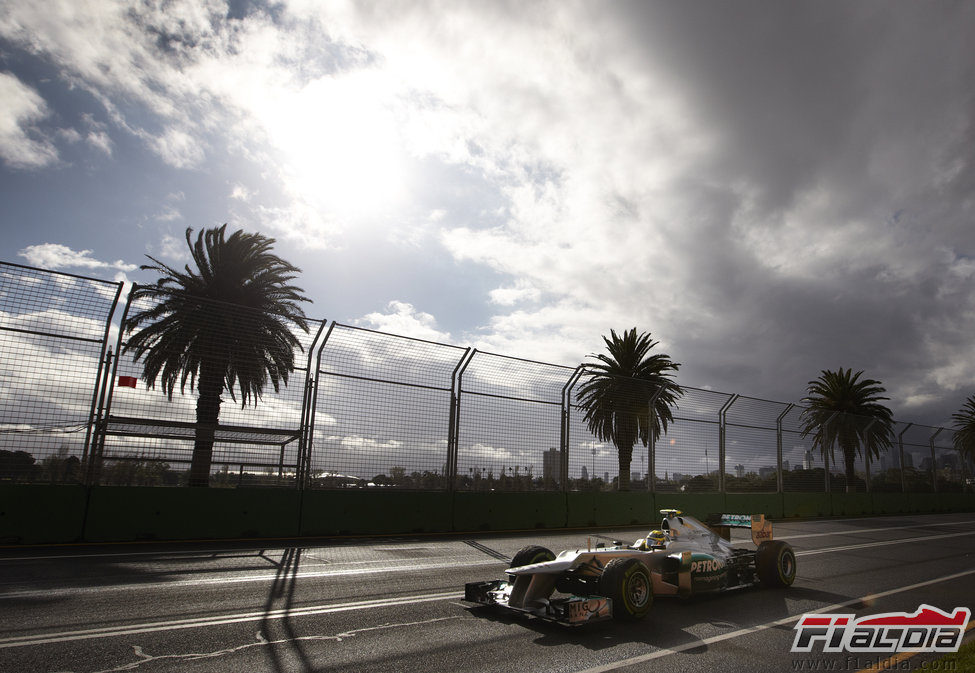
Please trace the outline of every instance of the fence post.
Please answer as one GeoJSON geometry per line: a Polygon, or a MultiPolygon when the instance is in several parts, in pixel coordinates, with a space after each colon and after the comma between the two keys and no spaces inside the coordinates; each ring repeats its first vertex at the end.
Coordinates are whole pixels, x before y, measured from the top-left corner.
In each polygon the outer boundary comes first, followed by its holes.
{"type": "Polygon", "coordinates": [[[784,493],[783,456],[783,436],[782,423],[787,414],[796,406],[790,402],[776,420],[777,459],[777,493],[784,493]]]}
{"type": "Polygon", "coordinates": [[[97,471],[96,466],[100,461],[101,448],[104,444],[105,424],[107,420],[107,410],[105,410],[106,397],[109,386],[108,379],[112,372],[113,352],[109,346],[104,361],[104,366],[100,388],[101,392],[97,405],[97,412],[93,421],[94,427],[92,435],[92,442],[90,451],[86,455],[86,460],[82,463],[85,467],[84,485],[90,486],[97,471]]]}
{"type": "Polygon", "coordinates": [[[664,390],[664,386],[660,385],[649,401],[649,420],[650,424],[649,431],[648,462],[647,484],[649,493],[655,493],[655,451],[657,436],[655,429],[656,416],[655,409],[655,403],[664,390]]]}
{"type": "Polygon", "coordinates": [[[561,395],[562,408],[561,413],[560,444],[560,490],[564,492],[568,490],[569,474],[569,445],[571,398],[571,391],[584,370],[586,365],[578,365],[562,388],[561,395]]]}
{"type": "MultiPolygon", "coordinates": [[[[865,472],[865,485],[867,494],[871,491],[870,459],[870,454],[869,450],[864,450],[865,472]]],[[[875,417],[870,419],[863,431],[864,441],[867,442],[867,434],[869,430],[877,421],[877,417],[875,417]]]]}
{"type": "Polygon", "coordinates": [[[940,427],[931,437],[929,441],[931,457],[932,483],[933,485],[934,493],[938,493],[937,478],[937,470],[935,449],[934,445],[934,441],[941,432],[946,428],[940,427]]]}
{"type": "MultiPolygon", "coordinates": [[[[104,387],[102,367],[106,365],[106,351],[111,352],[108,342],[112,320],[120,298],[123,287],[123,282],[118,282],[116,292],[110,309],[106,318],[101,350],[98,359],[99,363],[94,382],[92,393],[91,403],[83,448],[81,463],[87,466],[96,414],[96,403],[98,407],[99,417],[101,412],[101,403],[96,401],[99,397],[101,391],[101,399],[104,400],[104,387]],[[99,386],[100,382],[102,387],[100,392],[99,386]]],[[[107,362],[111,362],[110,358],[107,362]]]]}
{"type": "Polygon", "coordinates": [[[321,342],[316,356],[314,376],[310,380],[311,386],[309,404],[309,413],[307,419],[307,435],[302,463],[302,489],[306,488],[310,482],[310,468],[313,440],[319,393],[321,366],[321,362],[324,349],[337,323],[333,321],[321,342]]]}
{"type": "Polygon", "coordinates": [[[456,490],[456,479],[458,462],[459,438],[460,406],[462,375],[478,350],[467,347],[452,373],[451,382],[451,394],[448,425],[448,450],[445,479],[447,479],[447,490],[452,493],[456,490]]]}
{"type": "Polygon", "coordinates": [[[726,413],[739,397],[739,394],[733,394],[730,398],[720,409],[718,413],[719,423],[719,447],[718,490],[721,494],[725,492],[725,480],[726,426],[726,413]]]}
{"type": "Polygon", "coordinates": [[[906,432],[909,429],[913,426],[913,422],[907,424],[898,436],[898,441],[900,458],[900,471],[902,490],[903,494],[907,492],[905,471],[906,467],[904,460],[904,455],[903,436],[906,432]]]}
{"type": "MultiPolygon", "coordinates": [[[[300,490],[304,488],[304,471],[305,455],[310,449],[309,437],[310,429],[309,421],[312,415],[311,406],[317,403],[317,398],[311,395],[314,388],[314,383],[317,379],[317,361],[316,368],[313,373],[313,358],[316,351],[316,346],[328,320],[322,320],[318,330],[309,347],[305,376],[301,413],[299,424],[299,437],[298,454],[296,458],[296,487],[300,490]]],[[[317,348],[319,354],[321,349],[317,348]]]]}
{"type": "MultiPolygon", "coordinates": [[[[91,465],[97,464],[97,469],[100,473],[101,460],[105,442],[105,432],[109,419],[114,396],[114,388],[117,380],[116,376],[119,362],[123,351],[122,347],[126,323],[138,285],[134,282],[130,289],[125,306],[120,320],[114,361],[110,361],[111,366],[106,366],[106,377],[107,385],[102,392],[104,403],[99,405],[104,409],[100,423],[101,428],[96,428],[96,432],[100,432],[100,436],[92,445],[89,452],[89,458],[91,465]]],[[[100,474],[96,474],[94,468],[90,467],[89,472],[89,485],[96,485],[90,482],[94,479],[100,480],[100,474]]]]}
{"type": "Polygon", "coordinates": [[[830,481],[830,466],[829,457],[833,450],[831,441],[828,448],[826,445],[826,433],[831,422],[841,413],[835,410],[830,417],[822,424],[822,431],[821,449],[824,461],[824,481],[825,493],[829,494],[831,492],[830,481]]]}

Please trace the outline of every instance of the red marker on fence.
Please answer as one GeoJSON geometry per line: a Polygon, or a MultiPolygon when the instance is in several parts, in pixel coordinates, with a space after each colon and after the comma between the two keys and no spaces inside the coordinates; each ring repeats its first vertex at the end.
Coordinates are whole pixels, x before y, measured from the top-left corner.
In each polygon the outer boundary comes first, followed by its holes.
{"type": "Polygon", "coordinates": [[[137,384],[137,378],[130,376],[118,376],[118,386],[125,387],[136,388],[137,384]]]}

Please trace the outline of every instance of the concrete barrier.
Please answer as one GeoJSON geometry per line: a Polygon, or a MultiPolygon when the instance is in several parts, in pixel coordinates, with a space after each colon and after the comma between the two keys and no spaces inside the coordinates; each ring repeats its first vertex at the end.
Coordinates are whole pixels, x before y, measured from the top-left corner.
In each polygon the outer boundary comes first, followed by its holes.
{"type": "Polygon", "coordinates": [[[829,493],[783,493],[783,517],[823,517],[831,515],[831,506],[829,493]]]}
{"type": "Polygon", "coordinates": [[[675,508],[702,519],[711,513],[764,513],[776,518],[975,511],[975,494],[936,493],[794,493],[774,494],[558,492],[490,493],[431,491],[400,491],[381,489],[317,490],[129,487],[85,487],[77,486],[0,484],[0,544],[25,544],[116,541],[310,537],[319,536],[493,531],[642,525],[651,528],[658,526],[660,508],[675,508]]]}
{"type": "Polygon", "coordinates": [[[458,532],[500,530],[516,530],[554,528],[562,528],[566,526],[566,503],[565,494],[556,492],[488,493],[466,492],[456,492],[453,497],[453,530],[458,532]]]}
{"type": "Polygon", "coordinates": [[[449,531],[452,527],[450,494],[446,492],[347,489],[338,491],[326,490],[307,490],[302,493],[300,536],[323,536],[357,534],[427,533],[449,531]]]}
{"type": "Polygon", "coordinates": [[[75,542],[82,539],[88,490],[81,486],[69,485],[31,485],[7,484],[0,487],[0,544],[29,544],[75,542]]]}
{"type": "Polygon", "coordinates": [[[90,488],[88,512],[84,530],[84,540],[91,541],[174,540],[293,537],[298,536],[299,492],[295,490],[242,488],[238,489],[203,488],[111,487],[100,486],[90,488]]]}
{"type": "Polygon", "coordinates": [[[728,493],[725,497],[725,512],[730,513],[753,514],[764,514],[773,519],[781,519],[784,515],[783,495],[779,493],[728,493]]]}

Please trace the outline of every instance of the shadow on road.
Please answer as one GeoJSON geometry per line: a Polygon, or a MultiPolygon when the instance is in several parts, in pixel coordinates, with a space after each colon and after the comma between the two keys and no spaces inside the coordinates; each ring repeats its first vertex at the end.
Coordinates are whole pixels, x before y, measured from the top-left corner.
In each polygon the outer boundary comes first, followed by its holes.
{"type": "Polygon", "coordinates": [[[283,551],[275,577],[270,588],[264,607],[264,618],[260,624],[260,633],[267,642],[265,649],[269,661],[270,669],[279,673],[313,670],[309,657],[296,632],[290,614],[294,606],[294,598],[302,551],[300,548],[288,548],[283,551]]]}

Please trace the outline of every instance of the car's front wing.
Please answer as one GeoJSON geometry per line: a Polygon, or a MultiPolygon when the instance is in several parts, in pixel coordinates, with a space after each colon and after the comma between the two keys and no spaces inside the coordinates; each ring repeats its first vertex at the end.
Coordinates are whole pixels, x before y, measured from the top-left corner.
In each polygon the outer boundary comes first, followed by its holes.
{"type": "Polygon", "coordinates": [[[577,626],[612,618],[612,600],[605,597],[593,596],[587,597],[571,596],[540,600],[524,607],[516,607],[509,604],[512,587],[510,583],[502,580],[465,583],[465,601],[486,605],[497,606],[520,613],[570,626],[577,626]]]}

